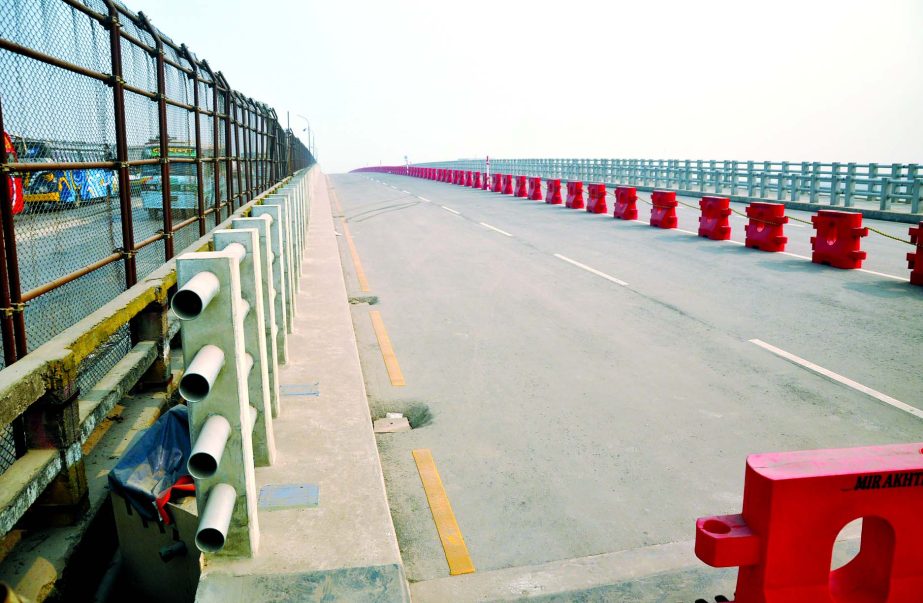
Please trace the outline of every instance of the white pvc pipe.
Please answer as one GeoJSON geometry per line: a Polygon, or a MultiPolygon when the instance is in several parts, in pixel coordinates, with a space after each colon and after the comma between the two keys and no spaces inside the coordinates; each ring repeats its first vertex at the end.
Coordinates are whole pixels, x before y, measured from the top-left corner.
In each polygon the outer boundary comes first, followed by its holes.
{"type": "Polygon", "coordinates": [[[238,262],[242,261],[246,257],[247,253],[246,249],[241,243],[231,243],[226,247],[221,250],[222,252],[230,255],[238,260],[238,262]]]}
{"type": "Polygon", "coordinates": [[[220,483],[211,488],[203,511],[201,515],[195,539],[196,547],[204,553],[213,553],[219,551],[224,547],[231,518],[236,500],[237,494],[233,486],[225,483],[220,483]]]}
{"type": "Polygon", "coordinates": [[[175,293],[171,301],[171,307],[176,315],[183,320],[191,320],[197,318],[205,308],[218,293],[220,289],[219,279],[212,272],[204,271],[197,274],[175,293]]]}
{"type": "Polygon", "coordinates": [[[214,476],[220,464],[231,430],[231,425],[225,417],[216,414],[208,417],[199,433],[187,463],[187,469],[194,479],[205,479],[214,476]]]}
{"type": "Polygon", "coordinates": [[[243,299],[240,300],[241,308],[241,320],[245,320],[251,309],[250,303],[243,299]]]}
{"type": "Polygon", "coordinates": [[[249,430],[252,434],[253,429],[254,429],[257,418],[258,412],[255,407],[251,405],[249,408],[249,413],[250,421],[249,430]]]}
{"type": "Polygon", "coordinates": [[[180,381],[179,390],[183,398],[191,402],[197,402],[207,397],[225,363],[225,356],[223,351],[215,345],[208,344],[201,348],[190,363],[180,381]]]}
{"type": "Polygon", "coordinates": [[[248,353],[244,353],[244,369],[243,378],[246,380],[249,376],[250,372],[251,372],[254,365],[254,361],[252,356],[248,353]]]}

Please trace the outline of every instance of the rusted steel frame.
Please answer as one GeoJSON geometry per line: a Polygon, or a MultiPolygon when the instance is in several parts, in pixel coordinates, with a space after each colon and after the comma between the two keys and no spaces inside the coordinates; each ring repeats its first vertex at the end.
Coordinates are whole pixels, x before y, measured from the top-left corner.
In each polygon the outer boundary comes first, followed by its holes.
{"type": "Polygon", "coordinates": [[[161,185],[163,209],[163,230],[165,234],[164,248],[165,260],[170,260],[174,256],[171,192],[170,178],[168,132],[166,107],[165,72],[163,42],[159,34],[142,12],[138,16],[142,26],[155,39],[156,51],[157,89],[158,99],[159,139],[161,174],[161,185]]]}
{"type": "Polygon", "coordinates": [[[110,34],[110,49],[113,80],[113,102],[116,143],[116,158],[119,163],[117,170],[119,186],[119,202],[121,222],[122,248],[124,252],[126,289],[137,283],[137,275],[134,244],[133,221],[131,202],[131,187],[128,163],[127,125],[126,121],[122,72],[120,26],[117,9],[112,0],[105,0],[109,13],[109,19],[106,25],[110,34]]]}
{"type": "Polygon", "coordinates": [[[142,96],[155,101],[159,98],[156,92],[152,92],[145,89],[136,87],[126,83],[123,86],[123,90],[142,96]]]}
{"type": "MultiPolygon", "coordinates": [[[[182,65],[176,62],[171,59],[165,57],[165,64],[169,65],[185,74],[189,77],[193,77],[193,70],[182,65]]],[[[178,52],[181,52],[172,44],[168,44],[178,52]]]]}
{"type": "Polygon", "coordinates": [[[81,12],[104,25],[109,19],[111,15],[109,16],[97,12],[76,0],[62,0],[63,3],[81,12]]]}
{"type": "Polygon", "coordinates": [[[225,173],[227,192],[228,215],[232,214],[234,207],[233,202],[234,194],[232,170],[231,126],[230,90],[225,79],[220,72],[215,72],[216,83],[216,87],[220,85],[222,90],[225,104],[225,112],[226,116],[224,121],[225,129],[225,150],[226,162],[225,173]]]}
{"type": "Polygon", "coordinates": [[[191,112],[195,110],[195,106],[178,101],[168,98],[165,99],[166,104],[179,108],[181,108],[191,112]]]}
{"type": "Polygon", "coordinates": [[[271,185],[271,166],[269,162],[268,144],[269,146],[268,130],[269,124],[268,113],[266,105],[262,105],[260,121],[262,174],[263,175],[261,188],[264,190],[271,185]]]}
{"type": "Polygon", "coordinates": [[[246,133],[244,140],[244,155],[247,159],[247,202],[255,197],[256,187],[256,174],[253,173],[253,161],[255,149],[253,147],[253,128],[250,124],[250,120],[252,116],[249,99],[242,95],[240,99],[244,109],[244,130],[246,133]]]}
{"type": "Polygon", "coordinates": [[[196,215],[186,219],[174,224],[174,233],[178,232],[184,228],[198,221],[200,217],[196,215]]]}
{"type": "Polygon", "coordinates": [[[236,205],[232,204],[232,208],[237,209],[245,203],[244,199],[245,195],[243,184],[243,177],[241,165],[241,147],[238,109],[236,101],[232,99],[236,93],[229,90],[229,98],[231,98],[231,105],[234,109],[232,113],[234,116],[233,125],[234,123],[234,153],[236,158],[237,176],[237,193],[234,198],[240,201],[236,205]]]}
{"type": "Polygon", "coordinates": [[[243,180],[244,188],[242,188],[245,198],[241,200],[241,205],[250,200],[251,189],[250,178],[250,159],[248,151],[250,134],[247,125],[248,114],[244,98],[235,90],[234,95],[238,110],[237,121],[237,132],[239,137],[243,136],[243,140],[239,140],[239,150],[242,151],[241,159],[243,162],[243,180]]]}
{"type": "MultiPolygon", "coordinates": [[[[6,222],[12,219],[12,210],[0,212],[0,304],[3,308],[0,312],[0,333],[2,337],[5,367],[13,364],[18,358],[15,334],[8,270],[8,265],[10,270],[15,269],[15,264],[8,264],[7,260],[6,241],[7,233],[6,222]]],[[[10,207],[12,202],[9,192],[9,186],[7,180],[11,175],[5,169],[0,175],[0,202],[3,206],[10,207]]],[[[5,145],[0,150],[0,162],[6,162],[7,156],[5,145]]],[[[2,128],[2,98],[0,98],[0,128],[2,128]]]]}
{"type": "Polygon", "coordinates": [[[181,47],[182,53],[192,67],[190,78],[193,84],[193,96],[195,127],[194,125],[196,158],[197,200],[197,218],[199,225],[199,237],[204,236],[207,231],[205,220],[204,177],[201,157],[202,153],[201,141],[199,99],[199,86],[197,68],[194,59],[184,43],[181,47]]]}
{"type": "MultiPolygon", "coordinates": [[[[0,185],[0,219],[2,225],[9,293],[9,301],[4,312],[10,312],[12,316],[16,358],[21,358],[27,354],[27,342],[24,315],[24,307],[22,298],[15,230],[12,211],[12,201],[8,184],[5,177],[0,185]]],[[[3,169],[0,175],[9,176],[7,169],[8,157],[5,144],[0,146],[0,165],[3,169]]],[[[5,131],[3,112],[2,99],[0,99],[0,132],[5,131]]]]}
{"type": "Polygon", "coordinates": [[[0,49],[4,49],[14,53],[22,55],[56,67],[100,81],[107,83],[111,81],[112,75],[98,72],[92,70],[21,45],[4,38],[0,38],[0,49]]]}
{"type": "Polygon", "coordinates": [[[28,302],[42,295],[76,280],[85,275],[98,269],[124,258],[125,254],[121,251],[117,251],[104,258],[85,267],[65,275],[26,292],[22,296],[23,303],[28,302]]]}
{"type": "MultiPolygon", "coordinates": [[[[156,49],[150,46],[138,38],[124,30],[121,30],[120,34],[122,38],[152,56],[152,57],[156,55],[156,49]]],[[[118,12],[124,14],[123,10],[118,12]]]]}
{"type": "Polygon", "coordinates": [[[141,241],[135,242],[135,251],[137,252],[146,247],[163,239],[164,237],[163,232],[157,232],[157,233],[141,241]]]}
{"type": "Polygon", "coordinates": [[[218,101],[218,86],[213,72],[205,60],[202,60],[200,65],[202,69],[208,73],[211,81],[207,84],[211,86],[213,107],[212,116],[213,138],[213,155],[214,201],[215,226],[219,225],[221,221],[220,178],[219,159],[219,124],[218,101]]]}

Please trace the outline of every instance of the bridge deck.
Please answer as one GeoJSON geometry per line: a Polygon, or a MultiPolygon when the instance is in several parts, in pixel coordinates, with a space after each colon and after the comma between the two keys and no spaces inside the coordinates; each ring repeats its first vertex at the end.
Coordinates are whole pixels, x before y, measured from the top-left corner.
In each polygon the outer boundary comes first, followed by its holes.
{"type": "MultiPolygon", "coordinates": [[[[751,343],[756,338],[920,410],[923,379],[916,364],[923,324],[923,294],[906,283],[901,244],[882,238],[864,239],[870,270],[899,277],[822,267],[791,255],[770,254],[611,218],[491,193],[397,175],[337,175],[333,181],[366,275],[406,379],[404,388],[391,385],[364,304],[352,309],[374,419],[394,410],[425,418],[414,431],[378,436],[388,494],[406,569],[418,600],[438,600],[454,589],[494,598],[578,588],[580,579],[541,581],[563,567],[584,566],[585,587],[673,569],[664,592],[649,581],[637,600],[661,600],[665,592],[692,598],[733,593],[733,574],[704,568],[691,555],[696,516],[740,512],[745,455],[756,452],[912,441],[920,438],[920,418],[751,343]],[[478,573],[447,579],[448,569],[410,451],[431,449],[478,573]],[[656,555],[666,544],[688,542],[685,552],[626,573],[626,564],[656,555]],[[617,558],[586,558],[628,550],[617,558]]],[[[788,227],[792,254],[809,257],[810,228],[788,227]]],[[[340,241],[352,295],[359,292],[345,241],[340,241]]],[[[679,228],[694,232],[697,212],[682,209],[679,228]]],[[[905,235],[906,224],[876,223],[887,231],[905,235]]],[[[734,239],[741,242],[743,220],[733,219],[734,239]]]]}

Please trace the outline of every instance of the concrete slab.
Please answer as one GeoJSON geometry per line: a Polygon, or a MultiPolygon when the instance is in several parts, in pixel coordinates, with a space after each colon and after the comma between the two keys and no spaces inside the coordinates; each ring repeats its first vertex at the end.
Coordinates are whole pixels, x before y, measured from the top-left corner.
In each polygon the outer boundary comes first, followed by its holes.
{"type": "Polygon", "coordinates": [[[280,371],[280,387],[320,382],[325,386],[314,396],[288,398],[274,424],[277,450],[275,465],[256,469],[257,487],[272,484],[316,483],[322,493],[318,506],[260,511],[261,544],[259,554],[251,559],[208,559],[202,575],[196,600],[225,603],[259,600],[288,601],[330,600],[407,601],[410,597],[388,505],[348,303],[327,192],[326,178],[315,178],[311,202],[311,215],[305,258],[302,265],[306,285],[295,299],[300,311],[289,344],[297,352],[280,371]]]}

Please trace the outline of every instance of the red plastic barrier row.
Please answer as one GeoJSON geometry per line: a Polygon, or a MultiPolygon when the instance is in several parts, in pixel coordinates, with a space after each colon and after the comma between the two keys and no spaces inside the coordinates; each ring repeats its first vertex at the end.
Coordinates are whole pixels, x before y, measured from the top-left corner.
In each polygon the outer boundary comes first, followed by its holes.
{"type": "Polygon", "coordinates": [[[739,567],[735,603],[815,602],[864,603],[872,602],[907,603],[923,601],[923,469],[923,443],[856,448],[760,454],[747,457],[742,514],[698,518],[696,522],[695,554],[711,567],[739,567]],[[831,572],[831,554],[840,531],[853,520],[862,519],[860,552],[847,564],[831,572]]]}
{"type": "Polygon", "coordinates": [[[561,194],[561,183],[560,179],[551,179],[547,181],[547,191],[545,201],[548,204],[562,204],[563,202],[561,194]]]}
{"type": "Polygon", "coordinates": [[[907,253],[907,259],[910,270],[911,268],[910,282],[915,285],[919,285],[923,286],[923,220],[915,227],[911,227],[909,231],[911,243],[916,245],[916,251],[912,253],[907,253]]]}
{"type": "Polygon", "coordinates": [[[585,205],[583,194],[583,182],[579,181],[567,181],[567,192],[566,207],[576,209],[583,209],[585,205]]]}
{"type": "Polygon", "coordinates": [[[526,176],[515,176],[515,196],[518,198],[528,198],[527,185],[527,180],[526,176]]]}
{"type": "Polygon", "coordinates": [[[666,191],[654,190],[651,195],[652,209],[649,225],[665,229],[673,229],[677,227],[678,222],[676,212],[676,208],[678,204],[676,200],[676,193],[673,191],[666,191]]]}
{"type": "Polygon", "coordinates": [[[626,220],[635,220],[639,217],[636,203],[638,199],[635,187],[617,187],[615,193],[616,200],[614,214],[614,218],[626,220]]]}
{"type": "Polygon", "coordinates": [[[606,193],[606,188],[605,184],[594,184],[592,183],[588,185],[588,198],[585,210],[589,213],[594,213],[596,214],[607,213],[606,193]]]}
{"type": "Polygon", "coordinates": [[[530,177],[528,183],[528,196],[529,200],[542,201],[541,182],[541,177],[530,177]]]}
{"type": "MultiPolygon", "coordinates": [[[[816,235],[811,237],[813,262],[844,269],[859,269],[868,255],[861,248],[861,239],[869,234],[869,229],[862,227],[862,213],[829,210],[820,210],[811,219],[816,235]]],[[[380,166],[353,170],[359,172],[377,172],[417,177],[456,184],[539,201],[543,199],[541,178],[507,174],[487,174],[483,172],[402,166],[380,166]]],[[[745,228],[745,246],[768,252],[784,252],[788,240],[784,233],[784,226],[789,221],[782,203],[753,202],[745,209],[749,220],[745,228]]],[[[729,197],[705,196],[700,200],[699,235],[714,240],[729,240],[731,234],[729,197]]],[[[566,181],[566,207],[594,213],[607,213],[606,185],[602,183],[588,183],[588,199],[584,201],[582,181],[566,181]]],[[[651,226],[667,229],[676,228],[678,223],[676,212],[678,204],[675,191],[654,190],[651,195],[651,226]]],[[[923,221],[918,226],[910,228],[911,243],[917,248],[906,255],[912,284],[923,286],[923,221]]],[[[619,187],[615,188],[614,219],[638,220],[637,193],[635,187],[619,187]]],[[[545,203],[562,204],[561,179],[547,179],[545,203]]]]}

